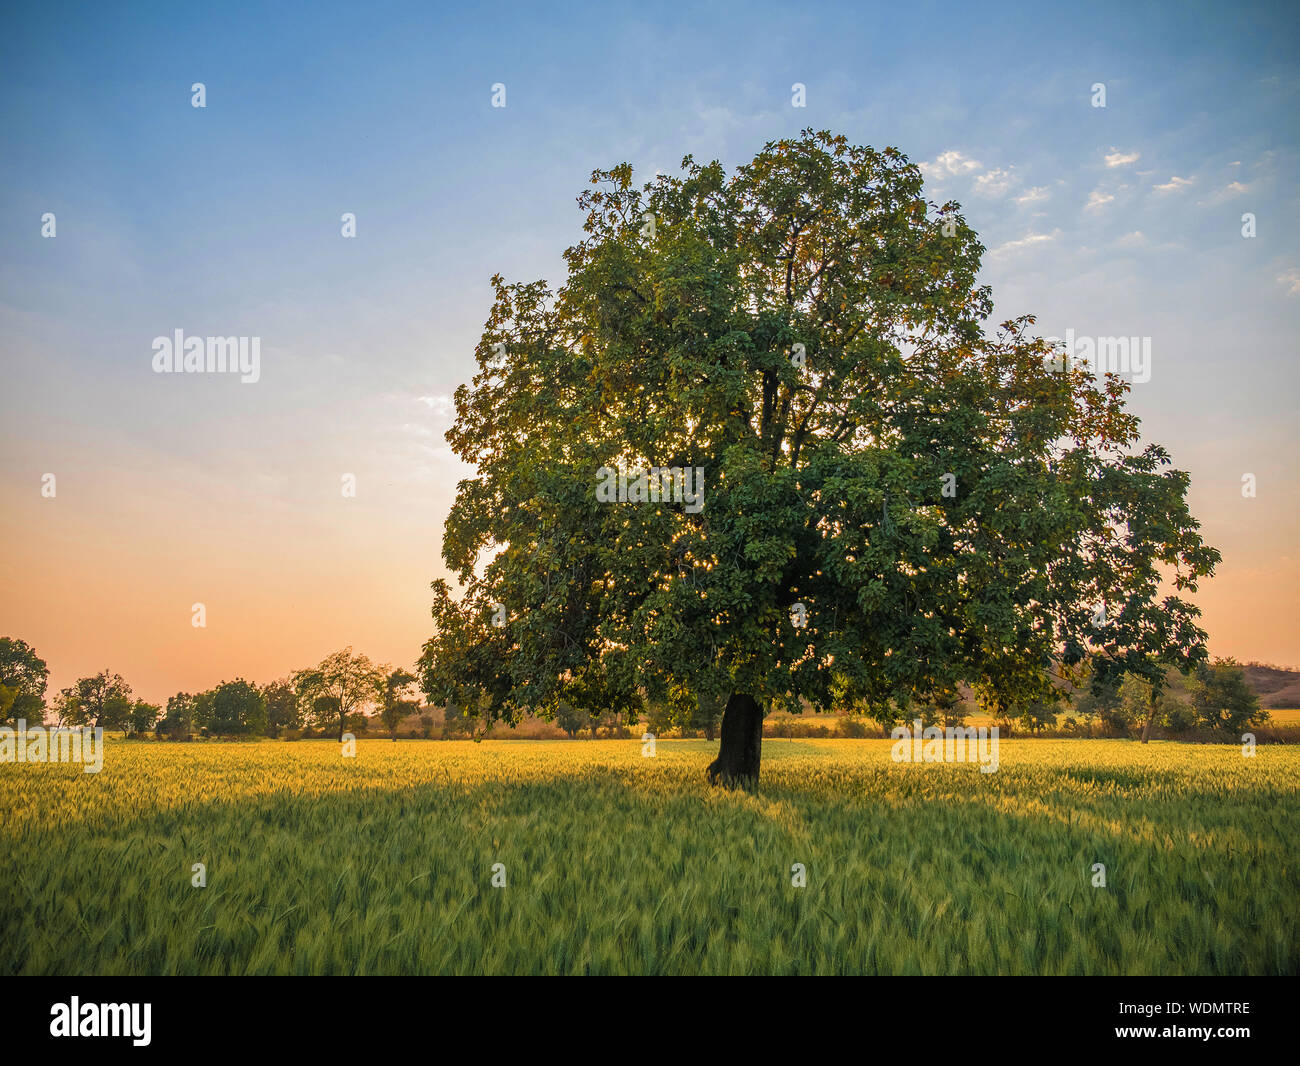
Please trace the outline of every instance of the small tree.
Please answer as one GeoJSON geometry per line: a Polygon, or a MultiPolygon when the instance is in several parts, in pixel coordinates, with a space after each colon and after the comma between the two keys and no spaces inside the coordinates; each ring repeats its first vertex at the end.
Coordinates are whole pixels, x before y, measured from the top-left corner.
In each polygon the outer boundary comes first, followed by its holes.
{"type": "Polygon", "coordinates": [[[947,727],[964,727],[967,716],[959,689],[954,686],[938,691],[934,698],[934,705],[941,724],[947,727]]]}
{"type": "Polygon", "coordinates": [[[562,701],[556,706],[555,721],[571,739],[576,738],[578,733],[588,722],[588,715],[575,707],[567,701],[562,701]]]}
{"type": "Polygon", "coordinates": [[[153,729],[161,714],[161,708],[157,705],[151,704],[141,699],[137,699],[132,706],[128,719],[129,734],[138,737],[153,729]]]}
{"type": "Polygon", "coordinates": [[[297,672],[293,676],[294,687],[302,700],[319,714],[327,706],[337,725],[338,738],[341,742],[351,716],[377,704],[383,705],[386,675],[364,655],[353,653],[351,646],[326,657],[318,666],[297,672]],[[322,696],[332,701],[331,705],[322,703],[322,696]]]}
{"type": "Polygon", "coordinates": [[[210,731],[219,735],[253,735],[265,733],[267,724],[266,700],[254,685],[242,679],[221,683],[212,693],[212,711],[209,726],[210,731]]]}
{"type": "Polygon", "coordinates": [[[1174,668],[1167,672],[1167,679],[1159,701],[1159,723],[1171,733],[1182,733],[1194,727],[1197,723],[1197,717],[1191,702],[1197,685],[1195,671],[1184,673],[1174,668]]]}
{"type": "Polygon", "coordinates": [[[471,720],[464,706],[453,701],[448,701],[444,707],[443,716],[442,739],[453,739],[469,736],[473,728],[471,720]]]}
{"type": "Polygon", "coordinates": [[[48,676],[47,664],[21,639],[5,637],[0,639],[0,687],[8,691],[7,700],[0,700],[0,723],[22,719],[31,724],[38,724],[44,721],[45,698],[48,676]]]}
{"type": "Polygon", "coordinates": [[[105,670],[93,676],[79,679],[72,685],[61,690],[56,700],[55,708],[60,723],[70,725],[88,725],[102,729],[121,728],[125,733],[129,728],[129,721],[133,706],[130,686],[118,675],[105,670]]]}
{"type": "Polygon", "coordinates": [[[1202,664],[1197,673],[1197,684],[1193,692],[1192,703],[1198,718],[1204,725],[1228,734],[1240,734],[1251,720],[1266,721],[1269,716],[1260,709],[1258,697],[1247,684],[1244,672],[1234,658],[1218,658],[1211,664],[1202,664]]]}
{"type": "Polygon", "coordinates": [[[200,734],[206,736],[213,732],[211,728],[214,716],[213,703],[214,692],[210,690],[194,694],[193,717],[194,723],[200,734]]]}
{"type": "Polygon", "coordinates": [[[1057,714],[1054,704],[1042,701],[1032,701],[1023,707],[1019,719],[1033,734],[1041,733],[1043,729],[1055,727],[1057,720],[1057,714]]]}
{"type": "Polygon", "coordinates": [[[691,728],[703,732],[706,740],[713,741],[716,737],[718,729],[721,723],[724,709],[724,701],[707,693],[697,695],[690,694],[690,715],[688,721],[691,728]]]}
{"type": "Polygon", "coordinates": [[[417,702],[403,698],[417,679],[414,675],[401,668],[387,672],[385,679],[380,717],[392,740],[396,740],[396,730],[402,719],[413,712],[417,706],[417,702]]]}
{"type": "Polygon", "coordinates": [[[290,681],[282,678],[267,685],[261,690],[266,702],[267,724],[267,735],[273,738],[279,737],[284,730],[301,728],[302,722],[302,713],[298,695],[290,681]]]}
{"type": "Polygon", "coordinates": [[[188,693],[181,692],[169,697],[164,713],[155,726],[156,735],[165,735],[174,740],[187,739],[195,728],[195,717],[196,697],[188,693]]]}

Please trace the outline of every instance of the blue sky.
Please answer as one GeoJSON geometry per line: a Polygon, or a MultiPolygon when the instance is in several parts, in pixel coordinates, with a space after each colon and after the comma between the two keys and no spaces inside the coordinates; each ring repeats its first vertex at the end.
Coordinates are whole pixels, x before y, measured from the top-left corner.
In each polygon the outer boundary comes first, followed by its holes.
{"type": "Polygon", "coordinates": [[[429,630],[427,582],[440,574],[441,523],[462,472],[443,444],[450,393],[472,373],[474,346],[490,305],[489,277],[562,279],[561,251],[581,235],[575,199],[593,168],[628,160],[644,178],[690,154],[737,166],[771,140],[809,126],[900,149],[925,167],[932,198],[957,198],[988,249],[983,270],[1001,318],[1034,311],[1044,334],[1151,336],[1152,376],[1131,395],[1146,428],[1193,476],[1192,503],[1226,563],[1204,600],[1214,651],[1300,664],[1297,594],[1296,340],[1300,319],[1300,204],[1297,196],[1300,17],[1293,4],[1089,4],[1051,12],[1039,5],[889,4],[508,5],[443,9],[427,4],[108,5],[6,5],[0,26],[0,534],[0,629],[48,646],[56,676],[122,662],[167,685],[211,683],[233,655],[260,681],[351,641],[379,657],[409,662],[429,630]],[[152,375],[150,340],[173,331],[262,337],[264,374],[258,386],[152,375]],[[167,628],[203,598],[222,604],[202,646],[167,628]],[[294,634],[265,634],[271,598],[303,613],[294,634]],[[121,618],[120,635],[69,625],[75,613],[121,618]],[[61,471],[57,513],[33,489],[47,470],[61,471]],[[339,471],[356,472],[361,489],[347,512],[339,510],[339,471]],[[357,214],[357,239],[340,238],[341,213],[357,214]],[[1241,499],[1242,473],[1257,474],[1258,497],[1241,499]],[[42,213],[56,213],[57,238],[41,238],[42,213]],[[192,83],[206,85],[207,107],[190,107],[192,83]],[[1256,215],[1257,237],[1241,237],[1242,213],[1256,215]],[[495,82],[506,84],[507,107],[490,107],[495,82]],[[791,106],[792,83],[805,84],[807,107],[791,106]],[[1090,106],[1095,82],[1106,84],[1106,108],[1090,106]],[[129,636],[154,633],[147,651],[129,636]]]}

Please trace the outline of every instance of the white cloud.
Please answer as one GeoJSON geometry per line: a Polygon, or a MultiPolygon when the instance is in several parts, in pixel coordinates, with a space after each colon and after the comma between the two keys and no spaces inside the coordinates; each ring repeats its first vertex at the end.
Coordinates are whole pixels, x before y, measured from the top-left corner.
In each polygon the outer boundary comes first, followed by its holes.
{"type": "Polygon", "coordinates": [[[1008,254],[1044,243],[1053,241],[1059,234],[1059,229],[1049,234],[1043,234],[1031,233],[1020,239],[1008,242],[998,247],[990,254],[996,256],[1008,254]]]}
{"type": "Polygon", "coordinates": [[[960,151],[953,149],[941,153],[933,162],[920,164],[920,168],[926,177],[933,179],[969,173],[980,169],[981,163],[963,155],[960,151]]]}
{"type": "Polygon", "coordinates": [[[1154,186],[1155,191],[1162,193],[1180,191],[1188,187],[1194,183],[1195,178],[1185,179],[1173,175],[1168,183],[1154,186]]]}
{"type": "Polygon", "coordinates": [[[1121,246],[1128,247],[1145,246],[1148,242],[1146,237],[1140,230],[1123,236],[1118,239],[1116,243],[1121,246]]]}
{"type": "Polygon", "coordinates": [[[1278,283],[1288,286],[1288,294],[1293,296],[1300,295],[1300,269],[1292,268],[1285,272],[1277,278],[1278,283]]]}
{"type": "Polygon", "coordinates": [[[1108,168],[1113,168],[1133,163],[1137,161],[1140,157],[1140,152],[1134,152],[1127,154],[1120,152],[1112,147],[1111,152],[1105,156],[1105,163],[1108,168]]]}
{"type": "Polygon", "coordinates": [[[1016,203],[1021,204],[1036,202],[1046,198],[1048,192],[1047,187],[1037,186],[1031,188],[1022,194],[1014,198],[1016,203]]]}
{"type": "Polygon", "coordinates": [[[976,192],[983,195],[996,196],[1005,195],[1018,180],[1011,172],[1014,168],[1004,169],[994,168],[976,178],[976,192]]]}
{"type": "Polygon", "coordinates": [[[1107,193],[1103,193],[1100,187],[1093,190],[1084,209],[1093,209],[1098,208],[1114,200],[1114,196],[1107,193]]]}

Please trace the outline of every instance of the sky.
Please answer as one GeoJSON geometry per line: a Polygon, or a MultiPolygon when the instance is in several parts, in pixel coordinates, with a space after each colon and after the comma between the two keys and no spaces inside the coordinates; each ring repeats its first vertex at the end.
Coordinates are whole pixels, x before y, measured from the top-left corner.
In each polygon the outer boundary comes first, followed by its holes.
{"type": "Polygon", "coordinates": [[[594,169],[629,161],[640,179],[676,170],[685,154],[737,167],[769,141],[813,126],[877,147],[895,146],[923,167],[931,200],[957,199],[987,249],[981,279],[993,288],[997,321],[1033,312],[1043,335],[1150,337],[1150,374],[1130,394],[1147,439],[1162,443],[1191,478],[1190,505],[1224,562],[1196,596],[1213,653],[1300,667],[1296,348],[1300,329],[1300,10],[1293,4],[1005,4],[581,4],[335,4],[219,5],[4,3],[0,15],[0,633],[30,642],[50,665],[50,692],[107,667],[153,702],[240,676],[266,683],[348,644],[376,660],[410,667],[431,631],[429,582],[442,576],[442,526],[464,468],[443,441],[492,301],[489,277],[563,282],[562,250],[582,238],[577,198],[594,169]],[[260,338],[260,376],[155,373],[153,340],[184,334],[260,338]],[[342,236],[344,213],[355,215],[356,237],[342,236]]]}

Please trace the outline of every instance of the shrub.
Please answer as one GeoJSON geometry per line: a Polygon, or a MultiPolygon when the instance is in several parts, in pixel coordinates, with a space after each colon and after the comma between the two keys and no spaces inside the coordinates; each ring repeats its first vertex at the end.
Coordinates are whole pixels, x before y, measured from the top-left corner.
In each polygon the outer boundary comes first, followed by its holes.
{"type": "Polygon", "coordinates": [[[1099,723],[1104,736],[1121,737],[1128,735],[1129,723],[1127,713],[1122,707],[1116,708],[1102,707],[1097,711],[1099,723]]]}
{"type": "Polygon", "coordinates": [[[767,720],[764,724],[764,735],[769,737],[787,739],[827,738],[832,735],[830,728],[821,723],[804,721],[794,718],[782,717],[767,720]]]}

